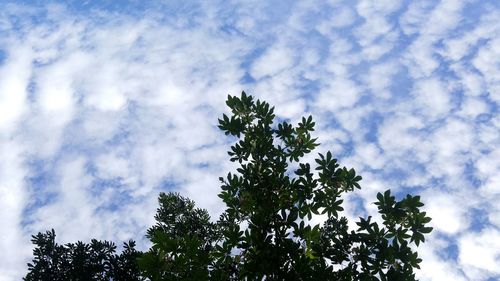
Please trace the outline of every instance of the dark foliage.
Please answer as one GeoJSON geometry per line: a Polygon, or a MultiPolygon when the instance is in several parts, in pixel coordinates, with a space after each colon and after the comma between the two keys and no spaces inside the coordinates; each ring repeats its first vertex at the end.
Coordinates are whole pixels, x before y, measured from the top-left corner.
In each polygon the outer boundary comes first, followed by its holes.
{"type": "Polygon", "coordinates": [[[210,218],[208,212],[194,207],[194,202],[177,194],[171,193],[167,194],[161,193],[159,197],[160,206],[155,217],[157,224],[147,230],[147,236],[153,244],[150,250],[143,255],[139,263],[144,275],[151,280],[207,280],[210,274],[208,267],[210,263],[210,252],[213,244],[216,240],[216,225],[210,222],[210,218]]]}
{"type": "Polygon", "coordinates": [[[195,208],[193,202],[176,194],[161,194],[156,226],[149,229],[148,236],[154,244],[151,250],[142,257],[140,265],[152,280],[415,280],[413,268],[418,268],[421,260],[409,244],[418,245],[432,229],[425,226],[431,219],[418,209],[423,206],[419,196],[408,195],[399,201],[388,191],[378,194],[376,204],[383,221],[381,226],[370,218],[360,218],[357,230],[348,230],[347,218],[340,216],[343,206],[342,195],[360,188],[361,177],[352,169],[341,167],[331,153],[319,154],[314,166],[300,160],[319,145],[311,134],[315,127],[312,117],[303,118],[297,126],[284,122],[274,124],[274,107],[242,93],[241,97],[229,96],[226,103],[231,110],[231,116],[224,115],[219,121],[219,127],[225,134],[234,136],[237,140],[228,153],[231,161],[239,163],[236,172],[220,178],[222,192],[218,195],[228,207],[216,224],[211,223],[206,211],[195,208]],[[312,218],[320,215],[327,216],[323,225],[310,223],[312,218]]]}
{"type": "Polygon", "coordinates": [[[64,281],[71,280],[80,281],[93,280],[97,281],[120,280],[126,281],[145,280],[141,277],[136,260],[140,254],[135,248],[135,242],[131,241],[124,243],[124,250],[119,254],[116,253],[116,247],[112,242],[93,240],[88,244],[81,242],[60,245],[55,242],[55,230],[44,232],[33,236],[32,242],[35,246],[33,252],[34,258],[32,262],[28,264],[28,272],[24,279],[27,281],[64,281]]]}
{"type": "Polygon", "coordinates": [[[304,118],[295,126],[285,121],[275,124],[274,108],[265,102],[257,101],[243,92],[240,98],[229,96],[226,102],[232,113],[228,116],[224,114],[219,121],[219,128],[227,135],[233,136],[236,142],[228,152],[231,161],[238,164],[237,170],[220,178],[221,190],[219,196],[227,207],[217,222],[212,222],[206,210],[196,208],[194,202],[176,193],[161,193],[159,197],[160,206],[155,217],[157,224],[148,229],[146,237],[152,242],[152,247],[145,254],[134,250],[134,242],[129,242],[121,254],[115,254],[116,247],[111,242],[92,240],[90,244],[83,243],[56,245],[54,231],[33,236],[34,258],[25,280],[148,280],[156,281],[173,280],[406,280],[415,280],[414,268],[419,268],[420,259],[412,244],[418,246],[433,229],[425,225],[431,220],[421,209],[420,197],[408,195],[399,201],[389,190],[378,194],[376,203],[383,223],[372,222],[372,217],[358,219],[357,229],[349,229],[347,219],[341,215],[344,194],[360,189],[361,177],[351,168],[341,167],[330,151],[319,155],[313,165],[302,160],[319,145],[312,135],[315,124],[311,116],[304,118]],[[318,216],[322,216],[324,224],[313,223],[318,216]]]}

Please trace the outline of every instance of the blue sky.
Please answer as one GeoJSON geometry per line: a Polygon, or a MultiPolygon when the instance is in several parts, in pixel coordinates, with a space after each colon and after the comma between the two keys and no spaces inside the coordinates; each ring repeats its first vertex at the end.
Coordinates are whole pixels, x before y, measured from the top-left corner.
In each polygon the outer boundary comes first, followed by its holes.
{"type": "Polygon", "coordinates": [[[497,111],[500,98],[500,5],[498,1],[449,0],[437,1],[246,1],[151,1],[148,5],[141,1],[0,1],[0,261],[0,280],[19,280],[31,255],[30,234],[55,227],[61,243],[94,237],[117,241],[136,239],[144,250],[148,245],[142,236],[153,221],[159,191],[175,190],[190,197],[216,217],[224,209],[217,195],[219,189],[217,178],[233,168],[228,162],[226,151],[231,141],[217,130],[217,118],[225,111],[226,94],[237,95],[243,90],[274,105],[280,118],[296,122],[304,115],[313,114],[321,147],[316,152],[332,151],[344,165],[353,167],[364,177],[362,190],[346,197],[346,215],[351,218],[376,213],[375,194],[390,188],[400,195],[421,194],[435,230],[418,252],[424,260],[418,276],[422,280],[497,280],[500,276],[500,118],[497,111]]]}

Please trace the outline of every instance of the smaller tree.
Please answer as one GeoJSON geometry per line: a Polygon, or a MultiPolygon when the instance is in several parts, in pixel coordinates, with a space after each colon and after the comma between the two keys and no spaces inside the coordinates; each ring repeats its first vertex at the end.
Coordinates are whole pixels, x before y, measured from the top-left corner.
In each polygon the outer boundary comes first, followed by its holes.
{"type": "Polygon", "coordinates": [[[215,223],[210,222],[210,217],[207,211],[202,209],[196,208],[194,202],[176,193],[160,193],[159,198],[159,202],[160,206],[155,217],[157,223],[147,231],[147,236],[153,244],[149,251],[143,254],[139,261],[139,265],[143,271],[143,275],[151,280],[208,280],[210,274],[208,266],[211,262],[210,254],[213,246],[218,237],[215,223]]]}
{"type": "Polygon", "coordinates": [[[64,245],[60,245],[55,242],[56,235],[53,229],[52,230],[32,236],[32,242],[35,246],[33,253],[34,257],[32,262],[28,264],[28,274],[22,279],[26,281],[66,281],[70,280],[91,281],[106,281],[113,280],[132,281],[145,280],[141,277],[137,262],[140,252],[135,250],[135,241],[130,241],[124,244],[124,250],[119,254],[116,253],[116,247],[113,242],[105,241],[100,241],[93,239],[89,244],[79,241],[75,243],[69,243],[64,245]]]}

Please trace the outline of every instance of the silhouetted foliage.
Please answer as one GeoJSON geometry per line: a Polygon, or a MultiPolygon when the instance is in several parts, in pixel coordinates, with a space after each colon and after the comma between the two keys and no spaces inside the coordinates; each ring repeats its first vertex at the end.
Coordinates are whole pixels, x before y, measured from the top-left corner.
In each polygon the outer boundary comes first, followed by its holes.
{"type": "Polygon", "coordinates": [[[274,123],[274,108],[265,102],[257,101],[243,92],[240,98],[229,96],[226,103],[231,111],[230,117],[224,114],[219,121],[219,127],[227,135],[234,136],[237,140],[228,153],[231,161],[240,164],[236,171],[220,178],[222,192],[218,195],[228,207],[216,223],[211,223],[208,214],[205,210],[196,209],[193,202],[174,193],[160,195],[160,205],[156,219],[158,223],[147,232],[154,246],[140,260],[140,264],[151,280],[415,280],[413,268],[419,268],[420,260],[409,244],[417,245],[425,240],[424,235],[433,229],[425,226],[431,219],[418,209],[423,206],[419,196],[408,195],[399,201],[388,191],[378,194],[376,204],[383,221],[381,226],[370,218],[360,218],[357,230],[348,230],[347,218],[340,216],[343,201],[342,195],[360,188],[361,177],[352,169],[341,167],[331,153],[319,154],[314,167],[300,160],[319,145],[311,135],[315,127],[312,117],[303,118],[296,127],[286,122],[274,123]],[[313,216],[324,216],[325,221],[322,225],[312,223],[313,216]]]}
{"type": "Polygon", "coordinates": [[[135,241],[130,241],[124,244],[124,250],[119,254],[116,253],[116,247],[113,242],[105,241],[99,241],[94,239],[88,244],[81,242],[60,245],[55,242],[55,230],[44,232],[33,236],[32,242],[35,246],[33,252],[34,258],[32,262],[28,264],[28,272],[24,279],[27,281],[55,281],[80,280],[78,281],[93,280],[105,281],[112,280],[120,280],[127,281],[144,280],[140,274],[137,263],[137,259],[140,254],[135,248],[135,241]]]}
{"type": "Polygon", "coordinates": [[[376,203],[383,223],[372,222],[372,217],[358,219],[357,229],[349,229],[347,218],[342,216],[343,195],[360,188],[361,177],[351,168],[341,167],[330,151],[317,156],[314,166],[302,159],[319,145],[312,135],[315,124],[311,116],[304,118],[295,126],[285,121],[275,124],[274,108],[267,103],[254,99],[243,92],[241,97],[228,96],[226,103],[232,113],[228,116],[224,114],[219,121],[219,128],[227,135],[233,136],[236,142],[228,152],[231,161],[238,164],[236,171],[219,178],[221,185],[220,197],[227,207],[217,222],[212,222],[207,211],[195,207],[194,202],[176,193],[160,193],[155,225],[148,229],[146,237],[152,242],[152,246],[145,254],[135,251],[133,241],[126,245],[121,255],[114,254],[116,248],[111,242],[93,240],[90,244],[79,243],[61,246],[56,244],[54,231],[33,236],[35,257],[24,280],[140,280],[146,278],[153,281],[178,280],[390,280],[415,280],[414,268],[418,268],[421,260],[410,244],[419,245],[433,229],[425,225],[432,220],[419,210],[424,204],[420,202],[420,197],[408,195],[399,201],[389,190],[378,194],[376,203]]]}
{"type": "Polygon", "coordinates": [[[211,261],[210,253],[212,246],[217,240],[216,231],[216,225],[210,222],[210,218],[208,212],[194,207],[194,202],[175,193],[161,193],[159,197],[160,206],[155,217],[157,224],[149,229],[146,236],[150,239],[153,244],[150,250],[143,255],[139,263],[145,276],[152,280],[207,280],[210,274],[208,267],[211,261]]]}

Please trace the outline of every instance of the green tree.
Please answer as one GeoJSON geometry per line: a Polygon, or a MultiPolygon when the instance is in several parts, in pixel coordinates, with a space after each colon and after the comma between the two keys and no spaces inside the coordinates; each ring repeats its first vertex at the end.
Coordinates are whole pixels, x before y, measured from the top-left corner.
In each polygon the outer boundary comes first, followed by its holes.
{"type": "Polygon", "coordinates": [[[420,258],[412,245],[418,246],[433,229],[427,225],[431,220],[421,209],[420,197],[408,195],[399,201],[388,191],[378,194],[376,203],[383,224],[372,222],[372,217],[360,218],[355,229],[349,229],[347,219],[341,215],[344,194],[360,188],[361,177],[352,169],[341,167],[330,151],[317,156],[313,165],[301,160],[318,146],[317,140],[311,135],[315,125],[311,116],[304,118],[295,126],[285,121],[275,123],[274,108],[267,103],[254,99],[243,92],[240,97],[229,96],[226,103],[231,111],[229,116],[224,114],[219,121],[219,128],[227,135],[234,136],[235,142],[228,152],[231,161],[238,164],[237,170],[220,178],[221,190],[219,196],[227,207],[216,222],[212,222],[207,211],[195,207],[194,202],[176,193],[160,193],[155,225],[148,229],[146,237],[153,243],[146,253],[137,252],[132,241],[125,245],[125,250],[119,255],[114,253],[116,248],[111,242],[93,240],[90,244],[79,243],[62,245],[56,244],[54,231],[32,236],[35,246],[33,263],[28,265],[29,272],[23,280],[148,280],[155,281],[178,280],[408,280],[415,280],[414,268],[419,268],[420,258]],[[314,224],[312,218],[322,215],[325,219],[323,224],[314,224]]]}
{"type": "Polygon", "coordinates": [[[93,239],[89,244],[81,242],[60,245],[55,242],[56,235],[54,229],[45,233],[40,233],[32,236],[32,241],[35,246],[33,253],[34,257],[32,263],[28,263],[28,273],[22,280],[29,281],[100,281],[117,280],[128,281],[145,280],[141,277],[137,262],[140,252],[135,250],[135,242],[131,241],[124,243],[124,250],[119,254],[116,253],[116,247],[112,242],[106,241],[100,241],[93,239]]]}
{"type": "Polygon", "coordinates": [[[147,230],[147,236],[153,244],[150,250],[143,255],[139,262],[144,275],[151,280],[208,280],[210,275],[209,268],[211,261],[210,253],[213,245],[218,240],[216,225],[210,221],[210,216],[206,210],[195,208],[194,202],[175,193],[161,193],[159,197],[160,206],[155,217],[157,224],[147,230]]]}
{"type": "Polygon", "coordinates": [[[218,195],[228,207],[216,223],[211,223],[207,211],[195,208],[193,202],[174,193],[160,195],[160,207],[156,216],[157,224],[147,231],[153,246],[140,260],[140,266],[144,271],[145,276],[152,280],[370,280],[415,280],[414,268],[419,268],[420,260],[410,244],[418,245],[425,240],[424,235],[431,232],[432,228],[425,225],[432,220],[419,210],[423,205],[419,196],[408,195],[399,201],[388,191],[378,194],[376,204],[383,221],[382,225],[372,222],[371,217],[359,219],[357,230],[349,230],[347,219],[341,216],[342,206],[342,195],[360,188],[361,177],[352,169],[341,167],[331,153],[319,154],[314,166],[300,160],[319,145],[311,135],[315,125],[311,116],[304,118],[295,126],[284,121],[274,124],[274,108],[265,102],[257,101],[243,92],[241,97],[228,96],[226,104],[231,110],[230,117],[224,114],[219,121],[219,128],[227,134],[236,137],[236,142],[228,152],[230,160],[239,164],[237,169],[220,178],[222,192],[218,195]],[[311,224],[312,217],[325,214],[327,220],[322,224],[311,224]]]}

